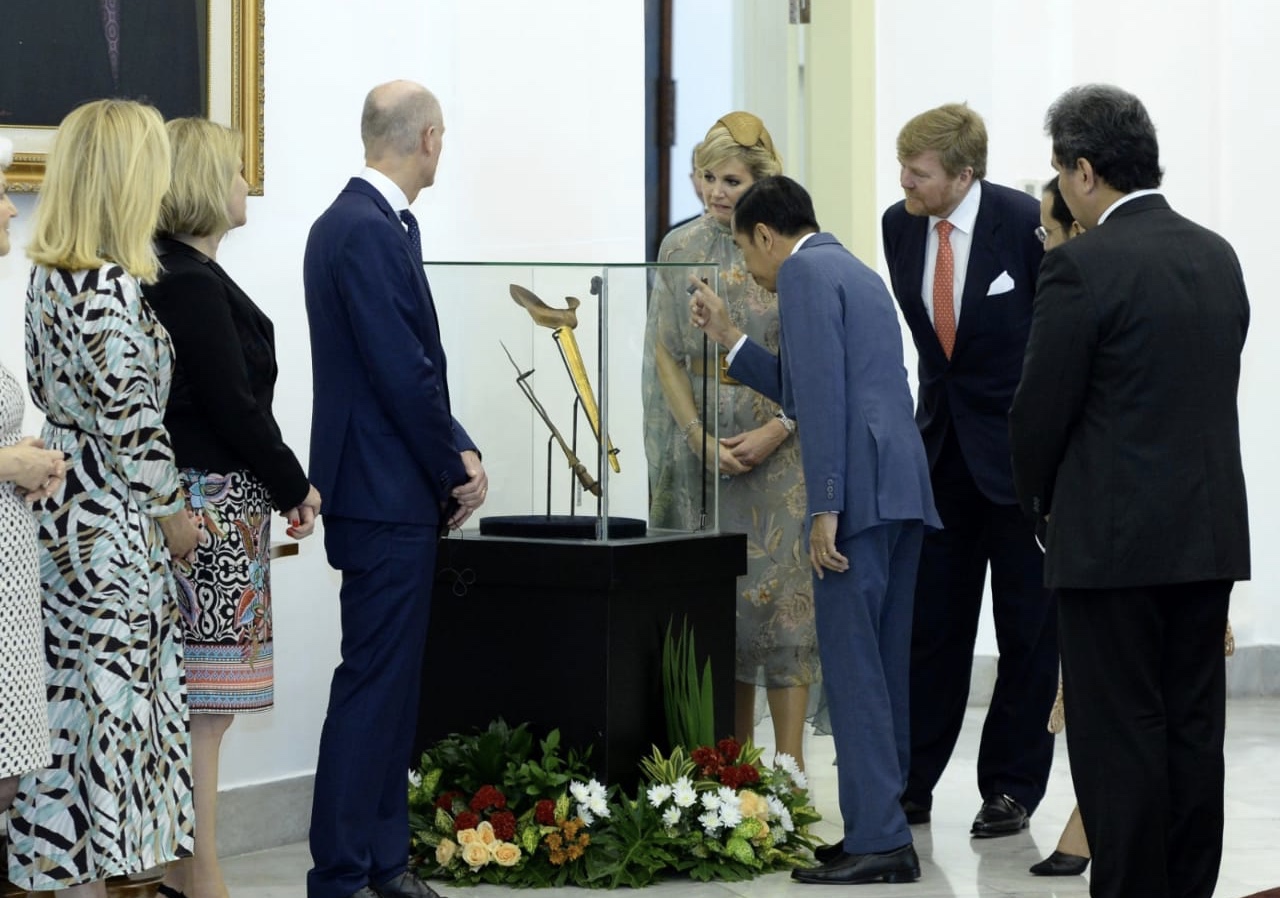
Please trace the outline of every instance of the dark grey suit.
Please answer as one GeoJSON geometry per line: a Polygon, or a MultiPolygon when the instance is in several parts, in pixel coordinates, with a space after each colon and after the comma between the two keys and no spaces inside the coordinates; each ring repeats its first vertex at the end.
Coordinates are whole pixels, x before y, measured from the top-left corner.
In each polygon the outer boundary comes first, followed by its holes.
{"type": "Polygon", "coordinates": [[[1212,895],[1221,856],[1225,695],[1223,639],[1230,586],[1250,574],[1248,526],[1236,400],[1249,307],[1239,263],[1226,240],[1172,212],[1163,197],[1149,194],[1118,205],[1104,223],[1047,255],[1041,272],[1023,375],[1010,415],[1015,484],[1024,510],[1039,521],[1047,516],[1046,583],[1058,589],[1060,634],[1072,772],[1094,861],[1092,895],[1212,895]]]}

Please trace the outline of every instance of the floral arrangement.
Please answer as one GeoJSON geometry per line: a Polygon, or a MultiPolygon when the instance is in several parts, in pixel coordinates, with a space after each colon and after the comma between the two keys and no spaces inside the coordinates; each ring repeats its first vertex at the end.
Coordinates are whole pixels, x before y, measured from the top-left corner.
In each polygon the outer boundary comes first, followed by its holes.
{"type": "Polygon", "coordinates": [[[726,739],[688,754],[679,746],[665,758],[657,751],[640,765],[645,779],[634,799],[593,779],[586,755],[561,756],[557,730],[536,744],[524,725],[512,729],[500,720],[475,736],[450,736],[424,754],[421,767],[410,779],[410,806],[413,828],[411,861],[420,875],[468,884],[483,882],[528,887],[576,885],[591,887],[643,887],[665,876],[682,874],[698,880],[738,880],[810,863],[808,826],[820,818],[808,802],[805,777],[788,755],[779,755],[774,767],[760,765],[761,750],[726,739]]]}

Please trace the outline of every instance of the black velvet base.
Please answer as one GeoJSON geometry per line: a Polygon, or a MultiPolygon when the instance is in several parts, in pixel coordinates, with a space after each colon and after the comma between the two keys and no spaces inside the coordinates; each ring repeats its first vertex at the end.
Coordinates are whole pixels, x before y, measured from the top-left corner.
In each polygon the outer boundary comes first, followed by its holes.
{"type": "MultiPolygon", "coordinates": [[[[569,515],[505,515],[480,518],[479,527],[481,536],[545,539],[596,539],[597,518],[591,516],[569,515]]],[[[611,516],[608,520],[608,539],[640,538],[646,536],[646,524],[644,520],[624,517],[611,516]]]]}

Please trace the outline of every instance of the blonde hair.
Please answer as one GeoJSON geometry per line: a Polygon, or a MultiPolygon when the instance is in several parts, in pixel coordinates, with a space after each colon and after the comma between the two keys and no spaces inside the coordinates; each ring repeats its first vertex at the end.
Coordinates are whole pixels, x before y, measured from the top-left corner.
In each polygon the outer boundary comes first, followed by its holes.
{"type": "Polygon", "coordinates": [[[113,261],[144,283],[154,283],[160,266],[151,245],[161,201],[170,181],[169,145],[161,115],[156,109],[133,101],[108,99],[89,102],[73,110],[62,122],[47,161],[45,180],[35,215],[34,234],[26,252],[38,264],[71,270],[94,269],[113,261]]]}
{"type": "Polygon", "coordinates": [[[905,124],[897,137],[897,155],[900,160],[907,160],[929,151],[937,151],[942,169],[951,177],[956,177],[967,167],[972,167],[974,180],[985,178],[987,159],[987,134],[983,118],[964,104],[953,104],[944,105],[919,114],[905,124]]]}
{"type": "Polygon", "coordinates": [[[781,174],[783,169],[782,160],[775,150],[771,136],[759,118],[747,112],[733,112],[723,117],[713,125],[695,151],[694,158],[695,169],[699,172],[718,167],[732,160],[740,161],[748,169],[754,180],[781,174]]]}
{"type": "Polygon", "coordinates": [[[165,235],[188,234],[199,237],[223,234],[232,227],[228,206],[232,185],[241,165],[242,136],[235,130],[202,118],[171,119],[166,125],[172,158],[171,182],[161,204],[157,230],[165,235]]]}

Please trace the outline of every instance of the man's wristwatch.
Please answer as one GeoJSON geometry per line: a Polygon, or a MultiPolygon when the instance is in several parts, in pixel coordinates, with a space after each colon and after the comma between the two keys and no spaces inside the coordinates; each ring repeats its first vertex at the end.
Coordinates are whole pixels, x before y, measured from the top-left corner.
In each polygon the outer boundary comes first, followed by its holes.
{"type": "Polygon", "coordinates": [[[788,434],[794,434],[797,425],[795,420],[788,417],[780,410],[775,416],[775,417],[782,425],[788,434]]]}

